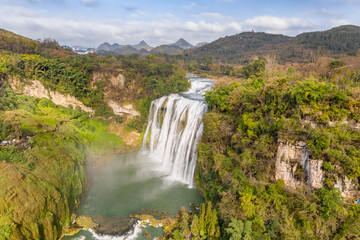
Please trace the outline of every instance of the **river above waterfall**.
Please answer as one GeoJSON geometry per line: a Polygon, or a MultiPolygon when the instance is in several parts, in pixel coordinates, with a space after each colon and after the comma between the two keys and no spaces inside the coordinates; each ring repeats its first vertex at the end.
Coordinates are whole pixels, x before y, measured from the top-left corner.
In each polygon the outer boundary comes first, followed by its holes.
{"type": "MultiPolygon", "coordinates": [[[[77,210],[77,215],[84,215],[99,219],[106,224],[107,218],[110,226],[115,219],[124,219],[124,221],[130,221],[129,215],[134,213],[158,215],[156,214],[165,214],[173,217],[183,207],[188,208],[191,203],[198,204],[204,201],[198,191],[193,186],[193,176],[196,164],[196,156],[195,152],[197,140],[201,133],[202,127],[201,119],[206,110],[203,93],[211,87],[213,81],[194,77],[188,77],[192,87],[187,93],[173,94],[154,101],[149,118],[149,126],[146,131],[141,152],[117,154],[101,166],[89,160],[88,166],[89,188],[77,210]]],[[[134,224],[135,228],[129,234],[121,236],[98,235],[91,231],[82,231],[71,237],[65,237],[64,240],[120,239],[145,239],[140,232],[140,224],[134,224]]],[[[155,236],[161,236],[161,231],[151,228],[145,229],[155,236]]]]}

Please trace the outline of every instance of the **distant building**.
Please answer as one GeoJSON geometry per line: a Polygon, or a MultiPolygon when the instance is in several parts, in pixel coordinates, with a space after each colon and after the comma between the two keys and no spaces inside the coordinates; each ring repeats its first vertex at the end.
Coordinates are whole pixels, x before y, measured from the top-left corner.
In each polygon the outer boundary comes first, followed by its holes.
{"type": "Polygon", "coordinates": [[[74,46],[73,48],[72,46],[72,51],[78,54],[81,54],[82,55],[95,52],[95,48],[87,48],[79,46],[74,46]]]}

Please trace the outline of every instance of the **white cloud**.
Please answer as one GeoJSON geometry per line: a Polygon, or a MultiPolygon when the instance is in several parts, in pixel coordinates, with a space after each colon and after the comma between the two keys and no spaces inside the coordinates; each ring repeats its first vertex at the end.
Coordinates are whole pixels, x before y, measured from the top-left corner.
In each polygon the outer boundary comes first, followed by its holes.
{"type": "MultiPolygon", "coordinates": [[[[256,31],[262,31],[272,33],[280,33],[288,35],[294,35],[306,31],[316,30],[320,27],[308,20],[299,18],[284,18],[273,16],[259,16],[239,22],[229,17],[224,16],[216,12],[205,12],[199,14],[200,18],[194,18],[188,21],[184,21],[171,14],[167,13],[159,14],[150,21],[135,18],[103,20],[89,19],[78,16],[66,16],[60,15],[48,16],[47,11],[29,9],[16,6],[11,7],[7,6],[0,7],[0,27],[34,39],[53,38],[57,40],[62,44],[73,45],[82,45],[91,47],[95,47],[106,41],[111,43],[128,44],[134,44],[143,39],[153,46],[167,43],[171,43],[182,37],[195,44],[198,42],[209,42],[225,36],[234,34],[253,29],[256,31]]],[[[328,19],[327,23],[329,27],[336,26],[348,23],[346,20],[334,20],[328,19]]]]}
{"type": "Polygon", "coordinates": [[[305,29],[310,29],[314,27],[314,24],[307,20],[299,18],[286,18],[270,16],[259,16],[244,21],[244,23],[246,27],[255,29],[257,31],[264,31],[274,33],[272,32],[281,33],[289,33],[305,29]]]}
{"type": "Polygon", "coordinates": [[[71,19],[67,17],[55,16],[49,17],[43,12],[17,7],[5,7],[0,9],[0,17],[1,27],[17,33],[34,39],[53,38],[57,40],[62,44],[92,46],[96,46],[105,41],[113,43],[117,42],[121,44],[136,43],[143,39],[151,44],[156,45],[167,43],[171,43],[182,37],[191,42],[195,43],[205,41],[213,41],[220,37],[237,33],[243,30],[242,25],[233,21],[227,22],[222,24],[204,20],[182,21],[178,19],[174,19],[173,16],[165,14],[162,18],[150,21],[129,19],[114,19],[107,21],[91,20],[78,17],[71,19]]]}

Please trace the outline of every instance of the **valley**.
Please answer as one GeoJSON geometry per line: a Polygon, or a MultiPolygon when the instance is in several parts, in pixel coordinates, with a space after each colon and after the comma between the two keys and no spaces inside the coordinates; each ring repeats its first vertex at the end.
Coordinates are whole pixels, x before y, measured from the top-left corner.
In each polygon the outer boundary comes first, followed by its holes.
{"type": "Polygon", "coordinates": [[[60,47],[56,41],[36,41],[2,30],[0,36],[0,141],[7,141],[0,146],[0,239],[188,239],[356,239],[360,237],[359,201],[360,157],[359,147],[360,95],[359,26],[346,25],[321,32],[304,33],[295,37],[257,32],[243,32],[195,48],[181,38],[177,43],[154,48],[143,55],[138,52],[151,47],[145,42],[124,48],[135,52],[116,52],[120,45],[102,44],[102,53],[78,55],[68,49],[60,47]]]}

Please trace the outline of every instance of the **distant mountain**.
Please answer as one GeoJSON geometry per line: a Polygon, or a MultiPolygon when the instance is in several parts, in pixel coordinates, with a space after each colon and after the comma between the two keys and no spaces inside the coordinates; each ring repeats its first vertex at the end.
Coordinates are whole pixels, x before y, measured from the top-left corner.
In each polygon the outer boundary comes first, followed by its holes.
{"type": "Polygon", "coordinates": [[[122,52],[126,52],[130,49],[132,48],[136,50],[139,50],[144,49],[148,51],[149,51],[153,48],[147,44],[143,39],[139,44],[133,45],[121,45],[117,43],[112,44],[112,45],[107,42],[105,42],[99,45],[97,49],[97,51],[109,51],[122,52]],[[121,50],[119,50],[123,48],[125,49],[121,50]]]}
{"type": "Polygon", "coordinates": [[[151,54],[156,54],[160,53],[172,55],[181,53],[184,49],[174,45],[162,45],[155,48],[150,51],[151,54]]]}
{"type": "Polygon", "coordinates": [[[97,51],[110,51],[111,49],[111,44],[107,43],[109,42],[105,42],[101,44],[97,47],[97,51]]]}
{"type": "Polygon", "coordinates": [[[201,47],[209,43],[207,42],[201,42],[199,43],[194,46],[196,48],[201,47]]]}
{"type": "Polygon", "coordinates": [[[130,46],[138,50],[145,49],[145,50],[149,51],[154,48],[149,45],[143,40],[138,44],[136,45],[132,45],[130,46]]]}
{"type": "Polygon", "coordinates": [[[103,42],[105,43],[100,44],[97,49],[99,51],[101,50],[106,51],[110,51],[123,47],[123,45],[120,45],[116,43],[112,44],[112,45],[107,42],[103,42]]]}
{"type": "MultiPolygon", "coordinates": [[[[105,56],[109,54],[118,55],[127,55],[138,54],[140,55],[138,50],[130,46],[124,46],[111,50],[103,50],[98,48],[96,51],[97,55],[101,56],[105,56]]],[[[144,51],[148,52],[147,50],[144,51]]]]}
{"type": "Polygon", "coordinates": [[[213,60],[228,63],[244,63],[254,56],[259,56],[270,55],[274,56],[281,61],[308,61],[313,57],[314,53],[329,56],[338,56],[341,54],[355,55],[360,49],[360,27],[351,25],[337,27],[326,31],[304,33],[294,37],[290,37],[278,34],[271,34],[260,32],[245,32],[231,36],[221,38],[213,42],[197,48],[190,49],[185,51],[185,55],[187,59],[193,59],[200,60],[206,56],[211,56],[213,60]]]}
{"type": "Polygon", "coordinates": [[[154,48],[149,45],[143,40],[138,44],[134,45],[124,45],[114,44],[112,45],[106,42],[100,45],[97,49],[97,54],[100,55],[114,54],[115,55],[127,55],[134,54],[143,55],[163,53],[166,54],[176,54],[180,53],[185,49],[189,49],[195,47],[182,38],[173,44],[161,45],[154,48]]]}
{"type": "Polygon", "coordinates": [[[136,54],[143,56],[145,56],[151,54],[151,50],[149,51],[143,48],[142,48],[136,52],[138,53],[136,54]]]}
{"type": "Polygon", "coordinates": [[[113,50],[116,56],[117,55],[126,55],[137,54],[138,52],[138,50],[134,48],[129,45],[130,46],[125,46],[118,48],[114,50],[113,50]]]}
{"type": "Polygon", "coordinates": [[[194,47],[194,46],[182,38],[181,37],[178,41],[173,44],[169,44],[172,46],[175,46],[180,48],[183,49],[189,49],[194,47]]]}

